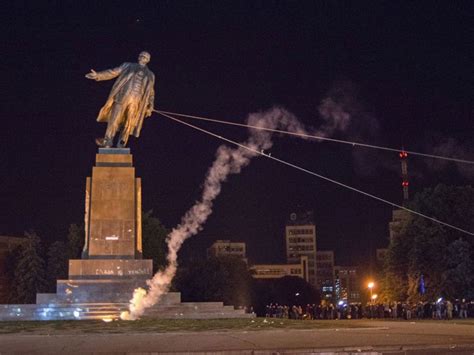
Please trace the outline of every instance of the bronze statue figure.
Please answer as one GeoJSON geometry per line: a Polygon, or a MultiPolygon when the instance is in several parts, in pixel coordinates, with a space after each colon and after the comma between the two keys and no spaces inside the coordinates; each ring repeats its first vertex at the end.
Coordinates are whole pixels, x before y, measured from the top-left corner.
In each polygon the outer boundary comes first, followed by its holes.
{"type": "Polygon", "coordinates": [[[86,75],[86,78],[98,81],[109,80],[118,77],[113,86],[106,102],[100,111],[96,121],[101,122],[107,122],[108,124],[104,138],[97,138],[96,143],[101,147],[112,147],[114,138],[118,131],[121,130],[120,138],[117,143],[117,148],[125,147],[128,141],[129,135],[139,136],[143,123],[144,118],[151,116],[154,106],[154,85],[155,77],[152,71],[148,69],[147,65],[151,57],[149,53],[144,51],[139,54],[138,63],[124,63],[116,68],[98,72],[92,71],[86,75]]]}

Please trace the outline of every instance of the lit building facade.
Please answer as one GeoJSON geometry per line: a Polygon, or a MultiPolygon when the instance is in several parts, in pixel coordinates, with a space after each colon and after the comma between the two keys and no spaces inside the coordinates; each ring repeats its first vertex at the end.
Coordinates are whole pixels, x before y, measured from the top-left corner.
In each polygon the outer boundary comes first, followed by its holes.
{"type": "Polygon", "coordinates": [[[300,258],[300,264],[260,264],[254,265],[249,268],[249,271],[253,278],[258,279],[275,279],[287,276],[299,277],[309,282],[308,273],[308,258],[304,256],[300,258]]]}
{"type": "Polygon", "coordinates": [[[361,302],[360,287],[360,279],[358,273],[357,267],[349,266],[334,266],[335,274],[335,295],[336,301],[343,300],[349,302],[361,302]]]}
{"type": "Polygon", "coordinates": [[[334,292],[334,251],[316,251],[316,277],[318,288],[321,294],[322,299],[332,299],[334,292]]]}
{"type": "Polygon", "coordinates": [[[232,242],[229,240],[216,240],[207,250],[207,257],[217,257],[230,256],[239,258],[247,262],[246,253],[246,244],[243,242],[232,242]]]}
{"type": "Polygon", "coordinates": [[[316,228],[312,211],[300,214],[294,213],[290,214],[290,219],[286,225],[286,248],[287,264],[295,264],[299,262],[301,257],[307,257],[308,261],[308,282],[316,288],[318,288],[316,275],[316,228]]]}

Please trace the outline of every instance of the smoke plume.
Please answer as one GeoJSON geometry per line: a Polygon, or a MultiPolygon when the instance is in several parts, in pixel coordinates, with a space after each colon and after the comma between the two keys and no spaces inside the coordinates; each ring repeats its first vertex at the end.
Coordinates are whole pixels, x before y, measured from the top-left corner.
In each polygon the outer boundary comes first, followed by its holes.
{"type": "MultiPolygon", "coordinates": [[[[461,143],[453,138],[450,138],[438,135],[433,135],[430,139],[427,145],[433,149],[433,154],[442,156],[451,157],[468,160],[473,160],[474,155],[474,151],[470,145],[461,143]]],[[[460,175],[465,178],[470,178],[474,177],[474,168],[472,164],[457,163],[454,164],[460,175]]],[[[438,172],[447,168],[454,163],[444,160],[441,160],[436,160],[428,161],[428,168],[438,172]]]]}
{"type": "MultiPolygon", "coordinates": [[[[241,147],[233,148],[223,145],[218,148],[214,161],[207,173],[203,186],[202,197],[186,213],[182,218],[180,224],[171,231],[167,238],[168,252],[167,258],[168,266],[154,275],[152,279],[147,281],[148,290],[139,288],[134,291],[133,298],[130,302],[129,311],[121,314],[121,319],[134,320],[143,315],[146,309],[156,304],[162,295],[168,291],[172,280],[176,273],[178,265],[177,256],[184,241],[190,237],[198,233],[212,212],[213,202],[220,192],[222,184],[230,174],[238,174],[260,151],[269,150],[273,146],[271,132],[254,129],[249,129],[249,139],[242,144],[258,152],[251,151],[241,147]]],[[[305,129],[295,116],[282,108],[273,108],[265,112],[250,114],[247,120],[247,124],[258,127],[273,129],[287,130],[296,133],[304,133],[305,129]]]]}
{"type": "MultiPolygon", "coordinates": [[[[324,122],[323,124],[314,134],[326,137],[334,135],[339,133],[345,138],[361,142],[370,142],[377,145],[380,129],[380,124],[377,118],[365,109],[360,98],[359,90],[356,85],[349,81],[340,81],[335,83],[331,89],[327,92],[326,96],[321,102],[318,108],[319,113],[324,122]]],[[[377,167],[373,163],[381,160],[377,158],[377,153],[374,151],[356,149],[352,152],[354,165],[353,166],[357,174],[364,176],[372,174],[377,167]]]]}
{"type": "MultiPolygon", "coordinates": [[[[217,149],[214,161],[208,171],[203,185],[202,196],[183,216],[179,225],[175,227],[167,237],[168,253],[167,258],[168,266],[155,274],[151,280],[147,280],[148,290],[140,288],[135,290],[129,306],[129,311],[121,314],[122,319],[132,320],[140,318],[147,308],[154,306],[169,289],[178,267],[177,255],[185,240],[198,233],[212,212],[213,203],[221,191],[222,183],[226,181],[229,175],[240,173],[259,152],[270,149],[273,145],[271,132],[250,128],[249,133],[249,138],[241,144],[250,148],[250,150],[241,147],[233,148],[223,145],[217,149]]],[[[379,135],[380,125],[376,117],[364,109],[359,98],[358,91],[355,85],[349,82],[339,82],[334,85],[319,105],[318,110],[323,123],[319,129],[310,128],[306,129],[302,123],[298,121],[296,117],[285,109],[276,107],[264,112],[249,114],[247,121],[247,125],[264,128],[288,131],[294,133],[316,135],[326,137],[341,134],[355,141],[367,141],[375,144],[379,135]]],[[[367,175],[377,168],[374,163],[381,160],[374,158],[375,152],[364,150],[353,150],[354,169],[360,174],[367,175]]],[[[449,149],[454,149],[452,142],[439,148],[444,153],[449,149]]]]}

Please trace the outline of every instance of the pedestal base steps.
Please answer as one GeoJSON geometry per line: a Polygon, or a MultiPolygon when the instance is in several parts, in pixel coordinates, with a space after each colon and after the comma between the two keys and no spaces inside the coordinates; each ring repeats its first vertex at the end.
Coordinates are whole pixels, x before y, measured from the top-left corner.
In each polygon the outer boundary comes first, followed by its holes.
{"type": "MultiPolygon", "coordinates": [[[[18,304],[0,305],[0,321],[48,320],[64,320],[119,319],[121,312],[128,310],[128,302],[121,302],[113,303],[107,302],[99,303],[61,303],[65,299],[57,298],[55,294],[37,294],[37,300],[38,304],[18,304]]],[[[213,319],[236,318],[251,318],[255,315],[246,313],[243,309],[236,309],[232,306],[226,306],[221,302],[181,302],[181,297],[179,292],[171,292],[162,296],[158,304],[146,310],[142,318],[151,319],[213,319]]]]}

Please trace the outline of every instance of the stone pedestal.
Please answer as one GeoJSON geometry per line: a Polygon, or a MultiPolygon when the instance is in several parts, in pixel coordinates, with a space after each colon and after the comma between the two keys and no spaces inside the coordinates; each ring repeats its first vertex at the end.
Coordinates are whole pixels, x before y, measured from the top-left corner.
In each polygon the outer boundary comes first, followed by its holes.
{"type": "Polygon", "coordinates": [[[86,181],[85,214],[85,243],[83,255],[83,259],[132,259],[141,258],[142,252],[141,217],[141,179],[135,177],[135,169],[132,164],[132,156],[128,148],[101,148],[96,156],[96,163],[92,171],[92,178],[88,177],[86,181]]]}
{"type": "Polygon", "coordinates": [[[105,302],[127,302],[131,297],[135,288],[145,286],[145,281],[152,277],[152,260],[142,260],[141,212],[141,179],[135,177],[132,156],[128,148],[101,148],[96,156],[96,163],[92,170],[92,177],[88,177],[86,181],[85,212],[85,244],[81,260],[69,260],[69,280],[58,280],[56,297],[61,298],[70,303],[105,302]]]}

